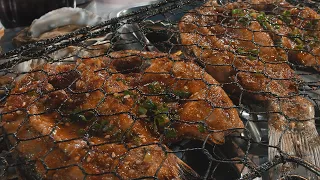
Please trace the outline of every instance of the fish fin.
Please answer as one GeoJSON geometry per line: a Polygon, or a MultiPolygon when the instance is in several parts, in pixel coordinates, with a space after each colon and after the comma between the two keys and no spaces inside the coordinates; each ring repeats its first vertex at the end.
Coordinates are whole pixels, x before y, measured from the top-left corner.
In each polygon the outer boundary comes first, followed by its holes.
{"type": "MultiPolygon", "coordinates": [[[[320,141],[318,133],[315,127],[308,129],[308,135],[300,132],[289,131],[282,131],[278,130],[271,125],[269,125],[269,145],[274,147],[269,147],[268,152],[270,162],[275,156],[279,155],[279,151],[275,147],[279,147],[281,151],[286,153],[290,155],[298,157],[306,161],[315,166],[320,167],[320,141]]],[[[300,165],[295,163],[290,162],[288,163],[282,164],[275,167],[275,168],[269,171],[270,179],[277,179],[281,177],[292,173],[300,175],[305,177],[309,179],[316,179],[320,178],[315,174],[300,165]]]]}
{"type": "Polygon", "coordinates": [[[201,179],[199,175],[189,166],[186,163],[181,160],[180,160],[179,164],[179,168],[181,176],[180,176],[182,180],[196,180],[201,179]]]}

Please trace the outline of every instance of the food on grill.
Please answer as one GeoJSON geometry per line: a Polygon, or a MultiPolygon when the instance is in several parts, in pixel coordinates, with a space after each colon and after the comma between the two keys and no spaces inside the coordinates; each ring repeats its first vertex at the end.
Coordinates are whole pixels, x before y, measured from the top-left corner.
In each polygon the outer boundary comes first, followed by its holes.
{"type": "Polygon", "coordinates": [[[201,68],[192,62],[188,61],[184,62],[180,58],[163,53],[158,53],[134,51],[121,51],[112,53],[105,57],[78,60],[75,64],[45,64],[36,68],[32,72],[25,75],[15,82],[2,111],[2,124],[11,145],[16,147],[13,153],[27,161],[39,177],[47,179],[81,179],[85,177],[91,179],[128,179],[154,176],[160,179],[187,179],[198,176],[185,163],[173,154],[165,144],[187,137],[203,140],[207,138],[213,142],[220,144],[225,141],[225,136],[244,127],[232,102],[217,82],[201,68]]]}
{"type": "MultiPolygon", "coordinates": [[[[223,85],[224,89],[232,95],[238,96],[243,95],[244,99],[248,102],[249,99],[268,104],[267,112],[272,112],[269,116],[269,144],[273,146],[277,146],[285,153],[292,155],[298,156],[320,167],[319,160],[320,154],[319,136],[316,129],[314,119],[314,105],[306,98],[298,94],[298,88],[300,80],[288,64],[288,58],[286,52],[283,48],[279,48],[275,45],[277,37],[275,32],[284,34],[292,32],[292,27],[286,25],[277,19],[277,23],[266,23],[266,19],[273,18],[257,10],[262,9],[267,9],[267,7],[261,6],[256,0],[253,6],[256,10],[248,8],[251,3],[244,3],[240,2],[223,5],[219,5],[214,1],[208,1],[206,4],[187,13],[181,20],[179,26],[182,45],[184,45],[188,55],[196,56],[198,62],[205,67],[207,72],[223,85]]],[[[315,55],[309,55],[315,59],[308,58],[308,61],[302,59],[298,60],[301,64],[316,67],[317,62],[312,60],[320,58],[315,55]]],[[[297,48],[298,45],[294,44],[294,40],[284,36],[280,37],[281,41],[291,43],[293,48],[297,48]]],[[[278,152],[277,148],[269,148],[269,158],[273,159],[278,152]]],[[[297,18],[291,22],[296,26],[300,20],[297,18]]],[[[283,166],[282,172],[289,170],[283,166]]],[[[307,8],[301,12],[312,11],[307,8]]],[[[313,49],[315,52],[318,45],[317,43],[313,49]]],[[[292,8],[290,13],[297,13],[292,8]]],[[[300,57],[299,52],[296,57],[300,57]]],[[[305,34],[312,32],[306,31],[305,34]]]]}
{"type": "Polygon", "coordinates": [[[17,36],[13,39],[13,43],[17,46],[20,46],[29,43],[56,37],[60,35],[64,35],[74,31],[82,27],[88,26],[92,26],[102,22],[102,18],[86,10],[79,8],[74,8],[64,7],[50,12],[44,15],[38,19],[34,20],[30,27],[28,27],[19,32],[17,36]]]}
{"type": "Polygon", "coordinates": [[[256,21],[248,21],[244,23],[249,23],[248,27],[244,26],[243,22],[232,9],[240,8],[234,6],[243,4],[234,3],[225,8],[217,5],[210,5],[201,7],[185,15],[182,19],[179,25],[181,33],[181,41],[186,47],[188,53],[196,56],[198,61],[205,65],[207,71],[221,83],[239,82],[242,87],[230,86],[225,87],[230,91],[234,90],[240,92],[240,88],[244,89],[246,93],[250,93],[251,98],[262,100],[266,100],[275,95],[282,96],[292,93],[297,92],[297,86],[298,80],[293,70],[287,64],[285,58],[285,53],[275,48],[273,42],[268,33],[264,32],[262,26],[256,21]],[[229,18],[221,17],[224,13],[231,16],[229,18]],[[231,18],[232,11],[234,15],[231,18]]]}
{"type": "Polygon", "coordinates": [[[266,12],[266,13],[258,11],[254,13],[254,19],[258,21],[262,25],[263,29],[269,33],[273,40],[275,45],[289,50],[289,61],[302,65],[305,67],[311,67],[319,71],[320,69],[320,45],[319,41],[320,35],[320,15],[312,9],[308,7],[301,8],[290,4],[284,1],[266,1],[263,0],[254,2],[253,3],[252,7],[257,10],[262,10],[266,12]],[[271,12],[270,13],[270,8],[276,10],[271,12]],[[278,8],[274,7],[278,6],[278,8]]]}

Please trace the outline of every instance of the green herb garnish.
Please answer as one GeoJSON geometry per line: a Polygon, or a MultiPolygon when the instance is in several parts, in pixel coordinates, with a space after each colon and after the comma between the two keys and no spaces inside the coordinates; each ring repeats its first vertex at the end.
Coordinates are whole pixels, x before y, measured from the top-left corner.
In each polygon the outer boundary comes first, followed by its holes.
{"type": "Polygon", "coordinates": [[[81,129],[78,130],[77,133],[79,136],[83,136],[86,132],[86,130],[81,128],[81,129]]]}
{"type": "Polygon", "coordinates": [[[245,16],[239,18],[238,21],[244,26],[249,25],[251,21],[250,20],[250,16],[249,15],[245,15],[245,16]]]}
{"type": "Polygon", "coordinates": [[[157,106],[152,100],[148,99],[144,101],[141,105],[141,107],[143,107],[149,111],[150,110],[151,111],[156,109],[157,107],[157,106]]]}
{"type": "Polygon", "coordinates": [[[173,128],[166,128],[165,127],[164,132],[165,137],[169,138],[173,138],[177,137],[177,133],[175,129],[173,128]]]}
{"type": "Polygon", "coordinates": [[[249,55],[248,58],[250,60],[254,60],[258,57],[255,57],[251,55],[249,55]]]}
{"type": "Polygon", "coordinates": [[[133,93],[131,91],[127,90],[126,90],[122,93],[126,96],[127,95],[133,95],[133,93]]]}
{"type": "Polygon", "coordinates": [[[141,115],[146,115],[149,117],[147,118],[149,121],[153,121],[153,129],[156,131],[158,131],[158,127],[163,127],[168,123],[169,119],[168,117],[169,109],[166,105],[167,104],[158,103],[160,104],[152,102],[153,101],[148,99],[139,104],[138,110],[138,114],[141,115]]]}
{"type": "Polygon", "coordinates": [[[147,86],[151,93],[160,93],[164,90],[163,89],[160,83],[156,81],[157,82],[153,82],[147,85],[147,86]]]}
{"type": "Polygon", "coordinates": [[[120,78],[116,78],[116,81],[121,82],[124,84],[127,84],[127,81],[124,79],[120,78]]]}
{"type": "Polygon", "coordinates": [[[239,48],[236,50],[236,54],[237,53],[241,55],[245,55],[246,53],[246,52],[243,48],[239,48]]]}
{"type": "Polygon", "coordinates": [[[286,10],[281,14],[284,16],[290,16],[291,15],[290,11],[286,10]]]}
{"type": "Polygon", "coordinates": [[[242,48],[238,48],[236,51],[236,53],[244,56],[247,56],[249,60],[255,60],[257,57],[259,53],[259,50],[258,49],[254,49],[246,51],[242,48]]]}
{"type": "Polygon", "coordinates": [[[165,114],[158,114],[160,115],[156,115],[155,118],[155,122],[156,122],[158,126],[163,127],[164,127],[166,123],[167,123],[169,119],[167,115],[165,114]]]}
{"type": "Polygon", "coordinates": [[[200,124],[196,127],[198,127],[198,131],[202,133],[206,132],[205,131],[205,128],[203,124],[200,124]]]}
{"type": "Polygon", "coordinates": [[[297,49],[301,50],[304,49],[304,46],[300,44],[296,46],[296,50],[297,49]]]}
{"type": "Polygon", "coordinates": [[[108,120],[102,120],[101,123],[102,126],[105,126],[110,123],[109,122],[108,120]]]}
{"type": "Polygon", "coordinates": [[[234,15],[242,13],[242,9],[233,9],[232,12],[233,16],[234,15]]]}
{"type": "Polygon", "coordinates": [[[234,15],[238,17],[238,22],[240,22],[243,26],[244,24],[244,26],[249,24],[251,19],[251,18],[250,14],[246,13],[246,11],[242,9],[234,9],[231,11],[232,15],[234,15]]]}
{"type": "Polygon", "coordinates": [[[74,110],[72,114],[70,116],[71,121],[87,122],[91,120],[95,115],[93,111],[90,111],[79,114],[76,113],[78,113],[82,110],[81,109],[77,109],[75,110],[74,110]]]}
{"type": "Polygon", "coordinates": [[[104,126],[105,127],[101,130],[104,132],[113,131],[115,127],[114,125],[108,125],[104,126]]]}
{"type": "Polygon", "coordinates": [[[294,38],[294,41],[299,45],[303,45],[303,41],[299,38],[294,38]]]}
{"type": "Polygon", "coordinates": [[[257,49],[253,49],[248,51],[251,55],[256,56],[258,56],[259,52],[259,50],[257,49]]]}
{"type": "Polygon", "coordinates": [[[87,118],[83,115],[79,114],[73,114],[75,115],[71,115],[71,119],[72,121],[76,121],[87,122],[87,118]]]}
{"type": "Polygon", "coordinates": [[[148,110],[145,108],[141,106],[140,107],[139,105],[138,110],[139,115],[145,115],[146,114],[148,110]]]}
{"type": "Polygon", "coordinates": [[[267,30],[268,28],[268,23],[266,22],[261,22],[260,24],[262,25],[263,29],[267,30]]]}
{"type": "Polygon", "coordinates": [[[167,89],[166,94],[164,98],[165,101],[174,101],[182,99],[186,99],[190,97],[192,93],[188,92],[189,91],[179,90],[168,90],[167,89]]]}
{"type": "Polygon", "coordinates": [[[186,91],[176,90],[172,92],[174,93],[173,94],[179,98],[180,99],[186,99],[190,97],[191,95],[191,93],[186,91]]]}
{"type": "MultiPolygon", "coordinates": [[[[99,127],[102,132],[106,132],[111,131],[116,127],[112,124],[110,124],[110,121],[106,120],[103,120],[99,123],[99,127]]],[[[97,128],[98,126],[98,125],[96,126],[97,128]]]]}
{"type": "Polygon", "coordinates": [[[272,17],[274,16],[266,16],[264,12],[262,13],[261,13],[257,16],[257,20],[260,24],[265,30],[268,30],[270,27],[271,26],[275,29],[280,29],[280,26],[276,23],[272,21],[272,17]]]}
{"type": "Polygon", "coordinates": [[[142,115],[147,114],[154,114],[154,113],[157,109],[158,108],[157,104],[155,104],[152,100],[148,99],[144,100],[144,101],[139,103],[138,112],[138,113],[142,115]]]}
{"type": "Polygon", "coordinates": [[[290,24],[292,20],[290,16],[291,15],[290,11],[286,11],[288,10],[284,11],[280,17],[281,20],[287,24],[290,24]]]}
{"type": "Polygon", "coordinates": [[[266,18],[264,13],[260,13],[257,17],[257,21],[262,22],[266,21],[266,18]]]}
{"type": "Polygon", "coordinates": [[[158,105],[157,108],[158,109],[154,112],[157,114],[164,113],[168,113],[169,111],[169,109],[166,105],[162,104],[163,105],[158,105]]]}
{"type": "Polygon", "coordinates": [[[297,28],[295,29],[294,30],[291,34],[288,34],[288,37],[294,41],[297,45],[302,45],[305,43],[301,40],[302,38],[302,37],[298,29],[297,28]]]}
{"type": "Polygon", "coordinates": [[[94,132],[100,132],[102,129],[103,128],[101,124],[97,123],[95,123],[91,126],[91,130],[94,132]]]}

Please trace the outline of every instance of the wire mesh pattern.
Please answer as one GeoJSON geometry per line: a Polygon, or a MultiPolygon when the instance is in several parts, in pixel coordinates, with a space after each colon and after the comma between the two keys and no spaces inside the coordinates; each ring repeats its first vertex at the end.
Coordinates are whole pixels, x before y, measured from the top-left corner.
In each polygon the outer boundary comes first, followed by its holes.
{"type": "Polygon", "coordinates": [[[318,3],[312,2],[261,0],[243,2],[168,0],[136,10],[93,27],[85,27],[66,35],[26,45],[1,55],[1,147],[1,177],[8,179],[105,179],[252,179],[260,177],[264,179],[316,179],[320,177],[319,107],[320,15],[318,3]]]}

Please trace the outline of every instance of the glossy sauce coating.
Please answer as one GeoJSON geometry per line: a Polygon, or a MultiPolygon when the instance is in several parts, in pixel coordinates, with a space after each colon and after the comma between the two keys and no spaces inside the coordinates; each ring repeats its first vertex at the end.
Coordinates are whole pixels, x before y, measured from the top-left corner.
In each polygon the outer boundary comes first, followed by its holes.
{"type": "Polygon", "coordinates": [[[232,132],[227,130],[242,129],[243,125],[233,104],[217,82],[201,68],[192,62],[183,62],[180,58],[166,54],[134,51],[111,52],[110,57],[104,57],[79,60],[74,64],[45,64],[16,81],[3,110],[3,127],[9,135],[17,132],[18,140],[13,137],[9,139],[12,144],[18,143],[16,150],[17,155],[27,159],[36,161],[35,168],[37,174],[41,177],[47,179],[74,179],[83,178],[86,174],[89,179],[129,179],[150,176],[155,176],[161,179],[184,179],[184,173],[195,174],[187,165],[173,154],[165,144],[184,138],[204,139],[208,136],[211,141],[219,144],[224,142],[224,137],[232,132]],[[48,168],[53,170],[45,172],[48,168]]]}

